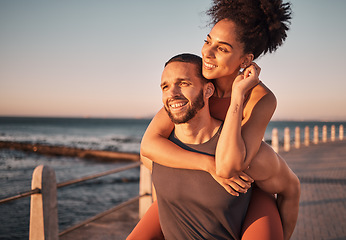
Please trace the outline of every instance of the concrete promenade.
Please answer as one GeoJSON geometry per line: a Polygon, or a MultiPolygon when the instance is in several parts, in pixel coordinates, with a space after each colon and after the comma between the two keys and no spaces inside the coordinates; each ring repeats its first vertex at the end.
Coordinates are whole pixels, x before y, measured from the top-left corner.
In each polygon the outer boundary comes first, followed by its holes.
{"type": "MultiPolygon", "coordinates": [[[[338,140],[334,142],[320,143],[315,146],[312,142],[308,148],[304,146],[299,149],[293,149],[289,152],[280,152],[280,155],[284,157],[289,165],[301,180],[301,189],[300,210],[297,225],[291,240],[337,240],[346,239],[346,141],[340,141],[338,140]]],[[[63,240],[94,239],[92,240],[125,239],[128,234],[138,221],[138,202],[130,206],[119,211],[108,215],[87,225],[75,230],[60,237],[63,240]]]]}

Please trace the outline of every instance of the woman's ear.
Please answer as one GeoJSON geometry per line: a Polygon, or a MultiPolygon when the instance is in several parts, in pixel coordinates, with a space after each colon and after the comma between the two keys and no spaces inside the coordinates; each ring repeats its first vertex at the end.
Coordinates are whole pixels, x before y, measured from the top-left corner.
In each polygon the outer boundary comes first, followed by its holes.
{"type": "Polygon", "coordinates": [[[253,60],[254,59],[254,55],[252,54],[245,54],[245,55],[242,62],[241,67],[241,68],[245,68],[249,66],[253,60]]]}
{"type": "Polygon", "coordinates": [[[205,84],[205,97],[208,99],[213,95],[215,88],[213,84],[214,83],[209,82],[205,84]]]}

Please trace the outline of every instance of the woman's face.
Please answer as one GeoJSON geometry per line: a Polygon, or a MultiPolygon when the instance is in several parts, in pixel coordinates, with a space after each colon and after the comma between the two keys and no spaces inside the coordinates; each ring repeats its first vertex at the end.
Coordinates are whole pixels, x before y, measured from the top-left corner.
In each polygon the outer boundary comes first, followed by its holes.
{"type": "Polygon", "coordinates": [[[202,71],[204,76],[208,79],[214,79],[233,77],[237,76],[237,75],[242,63],[244,62],[246,58],[243,52],[243,44],[236,40],[237,39],[235,25],[232,21],[224,19],[219,22],[215,24],[211,31],[208,35],[203,46],[202,50],[203,66],[202,71]]]}

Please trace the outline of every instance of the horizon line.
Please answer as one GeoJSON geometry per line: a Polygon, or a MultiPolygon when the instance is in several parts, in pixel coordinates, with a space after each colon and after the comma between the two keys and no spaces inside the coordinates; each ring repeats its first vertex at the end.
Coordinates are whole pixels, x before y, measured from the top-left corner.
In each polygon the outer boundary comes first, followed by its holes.
{"type": "MultiPolygon", "coordinates": [[[[0,115],[0,118],[56,118],[77,119],[152,119],[155,115],[139,116],[77,116],[57,115],[0,115]]],[[[346,122],[346,119],[338,119],[322,118],[316,119],[318,118],[306,118],[302,119],[302,118],[298,119],[294,118],[279,118],[275,117],[269,121],[286,121],[305,122],[309,121],[320,122],[346,122]]]]}

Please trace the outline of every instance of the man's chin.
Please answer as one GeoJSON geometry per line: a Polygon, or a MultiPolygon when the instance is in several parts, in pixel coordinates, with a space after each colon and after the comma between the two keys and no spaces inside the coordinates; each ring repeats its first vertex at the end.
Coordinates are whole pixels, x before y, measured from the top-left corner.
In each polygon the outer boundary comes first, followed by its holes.
{"type": "Polygon", "coordinates": [[[189,111],[173,113],[165,108],[166,111],[169,117],[174,124],[181,124],[186,123],[193,118],[196,114],[197,113],[193,111],[189,111]]]}
{"type": "Polygon", "coordinates": [[[189,122],[195,115],[196,114],[192,114],[180,116],[178,117],[179,116],[170,115],[169,113],[169,116],[171,120],[174,124],[183,124],[189,122]]]}
{"type": "Polygon", "coordinates": [[[181,118],[174,117],[170,116],[171,121],[175,124],[181,124],[186,122],[185,119],[181,118]]]}

